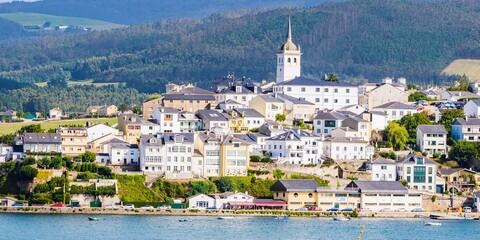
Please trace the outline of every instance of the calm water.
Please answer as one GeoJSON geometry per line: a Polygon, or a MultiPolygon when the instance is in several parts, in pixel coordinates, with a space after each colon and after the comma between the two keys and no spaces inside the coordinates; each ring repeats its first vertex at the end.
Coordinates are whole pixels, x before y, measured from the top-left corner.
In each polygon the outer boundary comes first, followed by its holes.
{"type": "Polygon", "coordinates": [[[272,218],[266,218],[240,217],[233,220],[218,220],[214,217],[181,217],[159,216],[123,216],[97,215],[103,220],[99,221],[89,221],[85,215],[38,215],[0,214],[0,239],[122,239],[276,239],[356,239],[359,234],[362,225],[366,225],[361,239],[479,239],[480,233],[480,221],[465,220],[459,221],[444,221],[442,226],[424,226],[424,220],[418,219],[405,220],[401,219],[356,219],[346,222],[338,222],[325,218],[293,218],[289,220],[276,220],[272,218]],[[178,219],[188,219],[188,222],[179,222],[178,219]]]}

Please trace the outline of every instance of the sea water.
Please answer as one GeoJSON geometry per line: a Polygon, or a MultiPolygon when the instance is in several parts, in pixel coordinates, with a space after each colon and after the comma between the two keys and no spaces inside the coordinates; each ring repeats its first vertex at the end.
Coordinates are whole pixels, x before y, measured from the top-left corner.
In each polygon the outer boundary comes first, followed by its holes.
{"type": "Polygon", "coordinates": [[[0,214],[0,239],[103,239],[198,239],[348,239],[379,239],[479,239],[480,233],[480,221],[469,220],[443,221],[441,226],[425,226],[426,219],[381,219],[377,218],[357,219],[342,222],[334,221],[330,218],[291,218],[287,220],[279,220],[272,217],[240,217],[228,220],[219,220],[215,217],[157,216],[125,215],[91,215],[102,219],[98,221],[89,221],[87,215],[47,215],[25,214],[0,214]],[[178,221],[184,219],[188,220],[185,222],[178,221]]]}

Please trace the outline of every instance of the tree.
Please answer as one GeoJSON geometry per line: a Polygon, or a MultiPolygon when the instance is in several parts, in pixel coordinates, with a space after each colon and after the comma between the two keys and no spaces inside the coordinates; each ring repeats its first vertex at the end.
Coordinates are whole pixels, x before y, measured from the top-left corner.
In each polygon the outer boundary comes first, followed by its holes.
{"type": "Polygon", "coordinates": [[[478,156],[479,152],[478,147],[479,147],[478,143],[474,142],[468,142],[464,140],[461,140],[451,147],[449,154],[450,159],[455,160],[460,166],[468,168],[471,167],[470,164],[472,158],[476,158],[478,156]]]}
{"type": "Polygon", "coordinates": [[[338,76],[334,73],[330,73],[332,74],[329,74],[327,79],[326,79],[327,81],[338,82],[339,80],[338,76]]]}
{"type": "Polygon", "coordinates": [[[451,91],[469,91],[469,85],[470,81],[466,75],[465,74],[457,81],[453,82],[450,88],[448,89],[451,91]]]}
{"type": "Polygon", "coordinates": [[[121,103],[118,108],[118,112],[119,111],[123,113],[128,110],[128,108],[126,104],[125,103],[121,103]]]}
{"type": "Polygon", "coordinates": [[[32,125],[22,126],[20,130],[16,131],[21,134],[22,134],[26,132],[29,133],[43,133],[45,130],[41,128],[41,124],[30,124],[32,125]]]}
{"type": "Polygon", "coordinates": [[[287,119],[286,118],[285,114],[278,114],[275,116],[275,120],[278,122],[283,122],[287,119]]]}
{"type": "Polygon", "coordinates": [[[20,167],[18,172],[18,176],[20,179],[27,180],[33,180],[36,176],[38,174],[38,170],[35,168],[29,165],[20,167]]]}
{"type": "Polygon", "coordinates": [[[93,153],[89,151],[87,151],[81,155],[82,162],[95,162],[96,158],[96,155],[93,153]]]}
{"type": "Polygon", "coordinates": [[[403,116],[398,122],[399,124],[407,129],[409,137],[408,142],[409,143],[415,143],[416,141],[416,130],[419,125],[427,125],[431,124],[429,117],[424,113],[414,113],[416,114],[407,115],[403,116]]]}
{"type": "Polygon", "coordinates": [[[277,180],[282,178],[284,174],[281,169],[274,169],[273,171],[273,175],[276,180],[277,178],[277,180]]]}
{"type": "Polygon", "coordinates": [[[451,133],[451,124],[452,124],[454,119],[457,118],[463,118],[464,116],[464,111],[461,109],[446,109],[448,110],[444,110],[441,114],[441,117],[439,121],[443,126],[444,124],[444,126],[448,133],[451,133]]]}
{"type": "Polygon", "coordinates": [[[412,83],[408,83],[407,85],[407,89],[409,90],[413,89],[417,89],[417,86],[416,85],[412,83]]]}
{"type": "Polygon", "coordinates": [[[134,107],[132,111],[134,114],[141,115],[142,114],[142,110],[140,108],[136,107],[135,108],[134,107]]]}
{"type": "Polygon", "coordinates": [[[215,181],[217,188],[220,192],[224,192],[233,191],[233,182],[230,178],[226,177],[220,177],[219,179],[215,181]]]}
{"type": "Polygon", "coordinates": [[[419,92],[415,92],[415,93],[410,94],[408,98],[408,101],[411,102],[415,102],[421,100],[426,100],[428,99],[427,96],[419,92]]]}
{"type": "Polygon", "coordinates": [[[395,150],[404,150],[405,148],[405,144],[407,143],[408,139],[408,131],[402,126],[395,122],[390,122],[386,128],[385,131],[386,139],[390,142],[395,150]]]}

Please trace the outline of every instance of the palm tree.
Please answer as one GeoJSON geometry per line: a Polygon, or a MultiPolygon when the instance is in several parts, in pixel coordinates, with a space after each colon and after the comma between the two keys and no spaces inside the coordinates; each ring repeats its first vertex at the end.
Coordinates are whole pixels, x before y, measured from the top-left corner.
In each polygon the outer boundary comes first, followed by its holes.
{"type": "Polygon", "coordinates": [[[330,73],[332,74],[329,74],[327,81],[329,81],[338,82],[339,80],[338,76],[334,73],[330,73]]]}

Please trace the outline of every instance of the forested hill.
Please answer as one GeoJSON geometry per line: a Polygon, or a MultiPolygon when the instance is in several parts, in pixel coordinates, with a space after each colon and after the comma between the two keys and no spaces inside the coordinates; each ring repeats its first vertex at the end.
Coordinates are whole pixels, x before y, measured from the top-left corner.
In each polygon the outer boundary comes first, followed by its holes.
{"type": "Polygon", "coordinates": [[[124,24],[135,24],[144,23],[150,21],[156,21],[159,19],[184,17],[197,17],[202,18],[216,12],[229,11],[250,8],[268,8],[289,6],[290,7],[301,7],[317,5],[326,1],[332,2],[340,0],[231,0],[44,0],[36,2],[17,2],[0,4],[0,12],[31,12],[64,16],[68,16],[89,18],[124,24]]]}
{"type": "Polygon", "coordinates": [[[383,0],[361,0],[338,3],[330,3],[306,9],[280,9],[249,14],[215,14],[201,21],[184,19],[164,20],[150,24],[73,37],[40,38],[35,44],[5,47],[0,51],[0,76],[24,82],[45,82],[60,71],[70,72],[73,79],[92,79],[97,82],[122,82],[143,92],[156,92],[168,81],[198,82],[200,86],[208,86],[210,81],[233,71],[238,76],[248,76],[259,80],[264,79],[273,80],[275,71],[275,51],[285,40],[287,13],[292,12],[293,41],[303,47],[303,75],[321,76],[325,73],[337,72],[342,78],[363,76],[372,81],[377,81],[386,76],[405,76],[409,81],[428,83],[438,80],[440,71],[452,60],[458,58],[480,58],[480,5],[475,1],[418,2],[383,0]]]}

